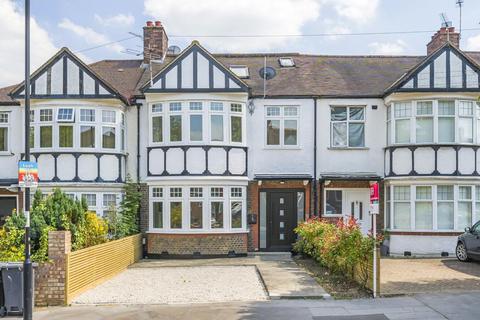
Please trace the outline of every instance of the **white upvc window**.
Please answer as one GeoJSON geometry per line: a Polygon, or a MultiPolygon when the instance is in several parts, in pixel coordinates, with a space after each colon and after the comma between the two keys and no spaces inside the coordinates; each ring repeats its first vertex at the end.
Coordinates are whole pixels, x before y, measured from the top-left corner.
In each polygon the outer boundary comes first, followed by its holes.
{"type": "Polygon", "coordinates": [[[433,230],[433,209],[432,190],[432,186],[416,186],[415,215],[415,230],[433,230]]]}
{"type": "Polygon", "coordinates": [[[325,216],[341,216],[343,212],[343,196],[344,198],[343,190],[339,189],[325,189],[325,201],[324,210],[325,216]]]}
{"type": "Polygon", "coordinates": [[[102,110],[102,122],[104,123],[108,123],[115,124],[116,122],[116,112],[111,110],[102,110]]]}
{"type": "Polygon", "coordinates": [[[416,130],[415,134],[417,143],[434,143],[434,129],[433,106],[433,101],[418,101],[416,104],[416,130]]]}
{"type": "Polygon", "coordinates": [[[151,126],[150,124],[151,132],[151,142],[155,144],[156,143],[161,143],[163,142],[164,132],[163,134],[164,125],[163,121],[164,117],[163,111],[163,104],[161,103],[155,103],[151,105],[151,126]]]}
{"type": "Polygon", "coordinates": [[[210,141],[213,143],[221,143],[225,141],[226,132],[225,131],[225,123],[224,102],[210,102],[210,141]]]}
{"type": "Polygon", "coordinates": [[[411,205],[410,201],[411,197],[411,191],[410,186],[393,186],[393,218],[392,220],[394,229],[411,229],[411,205]]]}
{"type": "Polygon", "coordinates": [[[203,106],[202,102],[190,102],[189,105],[189,136],[190,142],[199,142],[203,141],[203,126],[204,128],[203,121],[203,106]]]}
{"type": "Polygon", "coordinates": [[[331,142],[331,148],[360,148],[365,147],[365,112],[366,108],[363,106],[330,106],[331,122],[330,130],[331,142]]]}
{"type": "Polygon", "coordinates": [[[455,143],[455,100],[438,100],[438,143],[455,143]]]}
{"type": "Polygon", "coordinates": [[[170,142],[182,142],[182,138],[183,134],[182,133],[183,129],[182,120],[182,104],[179,102],[171,102],[169,105],[169,113],[170,111],[169,120],[169,136],[170,142]]]}
{"type": "Polygon", "coordinates": [[[243,141],[244,130],[243,109],[243,104],[237,103],[230,103],[230,137],[231,143],[242,143],[243,141]]]}
{"type": "Polygon", "coordinates": [[[83,193],[85,194],[81,194],[81,198],[85,199],[86,202],[88,207],[89,211],[96,212],[97,208],[97,195],[94,193],[83,193]]]}
{"type": "Polygon", "coordinates": [[[394,102],[395,132],[394,136],[395,138],[395,143],[401,144],[410,143],[411,130],[410,125],[411,120],[410,120],[412,113],[412,107],[411,102],[394,102]]]}
{"type": "Polygon", "coordinates": [[[299,110],[298,106],[266,106],[266,145],[269,146],[295,147],[299,144],[298,140],[299,110]]]}
{"type": "Polygon", "coordinates": [[[53,147],[53,136],[54,138],[53,131],[53,109],[40,109],[40,117],[39,138],[40,142],[39,144],[40,148],[47,148],[49,149],[53,147]]]}
{"type": "Polygon", "coordinates": [[[151,187],[151,195],[152,201],[151,208],[152,216],[151,225],[151,229],[155,230],[159,230],[164,229],[164,188],[160,187],[151,187]]]}
{"type": "MultiPolygon", "coordinates": [[[[454,209],[454,185],[438,185],[437,188],[437,230],[452,230],[455,228],[454,209]]],[[[476,189],[480,190],[480,188],[476,189]]]]}
{"type": "Polygon", "coordinates": [[[473,101],[458,101],[458,132],[459,142],[464,143],[473,143],[474,119],[474,114],[475,110],[473,101]]]}
{"type": "Polygon", "coordinates": [[[9,143],[9,128],[10,118],[10,114],[11,113],[2,111],[1,113],[0,111],[0,153],[8,153],[10,148],[9,143]]]}

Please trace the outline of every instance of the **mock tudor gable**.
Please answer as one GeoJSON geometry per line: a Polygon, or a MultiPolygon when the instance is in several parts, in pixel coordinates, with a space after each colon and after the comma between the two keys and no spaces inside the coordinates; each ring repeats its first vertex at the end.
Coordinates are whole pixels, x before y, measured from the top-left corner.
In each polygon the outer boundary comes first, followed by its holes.
{"type": "Polygon", "coordinates": [[[396,92],[415,92],[438,91],[478,91],[480,80],[480,68],[478,64],[449,42],[447,42],[440,48],[428,55],[425,59],[394,83],[390,88],[386,90],[387,93],[396,92]]]}
{"type": "Polygon", "coordinates": [[[160,71],[152,80],[147,82],[142,89],[146,92],[248,92],[248,86],[238,77],[217,60],[201,46],[198,42],[195,41],[160,71]]]}
{"type": "MultiPolygon", "coordinates": [[[[102,79],[77,57],[67,48],[63,48],[35,72],[31,75],[31,98],[37,99],[54,98],[60,99],[83,98],[118,98],[126,101],[116,90],[102,79]]],[[[20,83],[10,94],[15,98],[23,98],[25,94],[24,84],[20,83]]]]}

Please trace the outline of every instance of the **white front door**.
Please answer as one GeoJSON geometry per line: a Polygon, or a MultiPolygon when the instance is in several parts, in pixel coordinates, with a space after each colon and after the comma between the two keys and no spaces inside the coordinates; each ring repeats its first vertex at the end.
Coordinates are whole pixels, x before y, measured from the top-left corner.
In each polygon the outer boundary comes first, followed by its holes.
{"type": "Polygon", "coordinates": [[[367,234],[371,229],[371,216],[369,213],[369,190],[353,191],[350,190],[345,193],[347,193],[346,202],[347,200],[346,209],[346,214],[355,218],[360,226],[363,234],[367,234]]]}

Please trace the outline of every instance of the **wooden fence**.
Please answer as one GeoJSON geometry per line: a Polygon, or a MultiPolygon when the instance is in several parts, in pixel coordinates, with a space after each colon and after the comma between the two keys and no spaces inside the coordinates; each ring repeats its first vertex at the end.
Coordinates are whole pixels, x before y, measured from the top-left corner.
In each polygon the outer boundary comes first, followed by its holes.
{"type": "Polygon", "coordinates": [[[142,236],[140,234],[128,237],[87,248],[68,253],[66,256],[65,295],[67,305],[78,295],[86,290],[95,286],[103,282],[116,275],[141,258],[142,252],[142,236]]]}

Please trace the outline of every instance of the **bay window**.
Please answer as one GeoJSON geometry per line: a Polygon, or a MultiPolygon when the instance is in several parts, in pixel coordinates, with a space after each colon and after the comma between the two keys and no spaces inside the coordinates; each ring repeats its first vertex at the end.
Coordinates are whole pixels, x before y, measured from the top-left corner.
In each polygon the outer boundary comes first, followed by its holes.
{"type": "Polygon", "coordinates": [[[115,127],[102,127],[102,147],[106,149],[115,149],[116,145],[115,141],[116,139],[116,131],[115,127]]]}
{"type": "Polygon", "coordinates": [[[457,225],[457,229],[463,229],[468,226],[471,226],[472,220],[472,186],[459,186],[459,197],[458,206],[457,225]]]}
{"type": "Polygon", "coordinates": [[[438,101],[438,143],[451,143],[455,142],[455,101],[438,101]]]}
{"type": "Polygon", "coordinates": [[[433,141],[434,128],[433,127],[433,105],[432,101],[418,101],[416,107],[416,139],[417,143],[432,143],[433,141]]]}
{"type": "Polygon", "coordinates": [[[181,200],[182,196],[182,188],[170,188],[170,196],[173,200],[170,201],[170,228],[173,229],[182,229],[183,211],[182,207],[183,205],[181,200]]]}
{"type": "Polygon", "coordinates": [[[170,140],[171,142],[175,142],[182,141],[182,116],[180,115],[170,115],[170,140]]]}
{"type": "Polygon", "coordinates": [[[214,114],[212,115],[211,116],[211,140],[214,141],[219,142],[224,141],[224,130],[223,115],[218,115],[214,114]]]}
{"type": "Polygon", "coordinates": [[[474,110],[472,101],[459,101],[458,112],[459,116],[458,131],[459,141],[466,143],[473,143],[473,122],[474,110]]]}
{"type": "Polygon", "coordinates": [[[95,127],[93,126],[81,126],[80,129],[80,147],[85,148],[95,148],[95,127]]]}
{"type": "Polygon", "coordinates": [[[41,126],[40,129],[40,148],[51,148],[52,146],[53,135],[52,134],[52,126],[41,126]]]}
{"type": "Polygon", "coordinates": [[[203,225],[203,201],[200,200],[203,196],[203,188],[199,187],[190,188],[190,198],[196,199],[190,201],[190,229],[202,229],[203,225]]]}
{"type": "Polygon", "coordinates": [[[210,196],[211,196],[210,208],[211,212],[210,220],[211,228],[214,229],[222,229],[224,226],[224,201],[223,196],[224,192],[222,187],[212,187],[210,196]]]}
{"type": "Polygon", "coordinates": [[[203,139],[203,118],[201,114],[200,115],[196,114],[192,114],[191,116],[190,114],[190,141],[202,141],[203,139]]]}
{"type": "Polygon", "coordinates": [[[349,106],[332,106],[330,110],[331,116],[331,146],[334,147],[343,148],[347,147],[352,148],[365,147],[365,107],[349,106]]]}
{"type": "Polygon", "coordinates": [[[58,127],[59,133],[58,132],[59,140],[59,147],[62,148],[72,148],[73,146],[73,126],[69,126],[61,125],[58,127]]]}
{"type": "MultiPolygon", "coordinates": [[[[440,230],[454,230],[454,187],[451,185],[438,185],[437,188],[437,228],[440,230]]],[[[480,190],[480,188],[476,189],[480,190]]]]}

